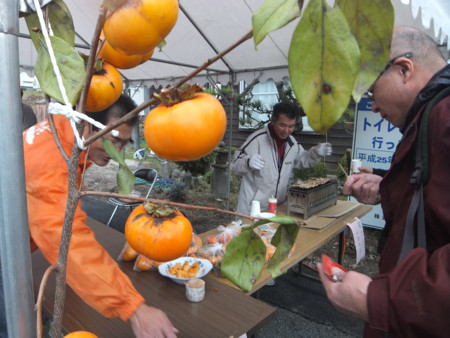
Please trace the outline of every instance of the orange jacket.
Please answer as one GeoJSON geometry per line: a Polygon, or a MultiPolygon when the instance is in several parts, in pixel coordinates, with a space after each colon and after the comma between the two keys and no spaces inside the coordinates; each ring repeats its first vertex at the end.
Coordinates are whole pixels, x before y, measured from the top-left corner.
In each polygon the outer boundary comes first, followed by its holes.
{"type": "MultiPolygon", "coordinates": [[[[37,247],[41,250],[46,259],[52,264],[57,262],[61,235],[68,195],[68,169],[65,161],[59,152],[53,139],[48,120],[44,120],[24,132],[23,138],[24,146],[26,186],[29,226],[32,251],[37,247]]],[[[67,268],[67,282],[74,291],[88,304],[108,318],[119,316],[123,320],[127,320],[144,301],[143,297],[135,289],[128,278],[120,269],[115,261],[96,240],[93,231],[85,224],[86,214],[81,208],[80,201],[76,208],[68,257],[67,268]]],[[[71,154],[74,141],[74,134],[68,120],[62,116],[55,116],[54,120],[61,143],[67,154],[71,154]]],[[[78,182],[80,182],[81,175],[87,154],[83,151],[81,155],[78,170],[78,182]]],[[[85,163],[88,167],[91,162],[85,163]]]]}

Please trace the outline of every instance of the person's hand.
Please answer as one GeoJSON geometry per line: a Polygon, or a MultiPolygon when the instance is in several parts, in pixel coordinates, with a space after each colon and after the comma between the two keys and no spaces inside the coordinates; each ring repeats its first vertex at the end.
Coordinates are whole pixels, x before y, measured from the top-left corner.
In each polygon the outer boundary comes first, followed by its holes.
{"type": "Polygon", "coordinates": [[[366,275],[353,271],[345,272],[338,268],[334,267],[332,269],[332,274],[339,276],[342,279],[338,282],[331,281],[328,276],[324,273],[322,264],[317,262],[317,267],[319,271],[320,278],[325,289],[328,298],[333,305],[340,311],[346,314],[365,321],[368,320],[367,295],[368,286],[372,279],[366,275]]]}
{"type": "Polygon", "coordinates": [[[249,160],[249,164],[248,162],[249,167],[253,169],[258,170],[262,169],[264,166],[265,165],[264,160],[259,154],[252,154],[249,160]]]}
{"type": "Polygon", "coordinates": [[[355,174],[365,173],[372,174],[373,172],[373,168],[371,167],[365,166],[361,166],[358,168],[359,172],[355,174]]]}
{"type": "Polygon", "coordinates": [[[149,306],[145,304],[141,304],[135,312],[130,318],[130,321],[134,335],[138,338],[156,337],[161,338],[175,338],[178,331],[172,324],[166,314],[162,311],[154,307],[149,306]]]}
{"type": "Polygon", "coordinates": [[[359,202],[372,205],[380,203],[381,199],[379,191],[379,184],[383,178],[377,175],[371,174],[358,174],[349,176],[344,184],[343,189],[343,194],[346,195],[355,197],[359,202]]]}
{"type": "Polygon", "coordinates": [[[332,145],[329,143],[319,143],[319,144],[313,147],[312,150],[313,152],[319,156],[328,156],[332,154],[332,145]]]}

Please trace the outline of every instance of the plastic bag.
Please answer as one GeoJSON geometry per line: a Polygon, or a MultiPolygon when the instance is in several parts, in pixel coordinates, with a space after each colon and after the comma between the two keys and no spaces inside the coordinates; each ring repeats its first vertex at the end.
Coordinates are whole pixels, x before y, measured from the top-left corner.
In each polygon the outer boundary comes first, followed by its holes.
{"type": "Polygon", "coordinates": [[[227,244],[230,240],[241,232],[241,223],[242,222],[238,221],[237,222],[233,222],[225,226],[224,225],[220,225],[217,227],[218,233],[214,235],[211,235],[207,236],[207,242],[210,244],[220,243],[223,244],[227,244]]]}
{"type": "Polygon", "coordinates": [[[137,258],[139,254],[139,253],[132,248],[127,241],[125,244],[123,248],[119,254],[117,258],[118,261],[131,261],[137,258]]]}
{"type": "Polygon", "coordinates": [[[194,234],[193,233],[191,244],[186,254],[186,256],[191,256],[197,254],[198,251],[202,245],[202,241],[200,237],[198,235],[194,234]]]}
{"type": "Polygon", "coordinates": [[[201,258],[208,259],[213,265],[214,266],[215,265],[222,260],[225,250],[225,245],[221,243],[214,243],[216,244],[211,244],[202,246],[198,251],[196,257],[201,258]]]}
{"type": "Polygon", "coordinates": [[[141,254],[137,257],[137,258],[133,267],[133,270],[138,271],[147,271],[157,269],[160,264],[163,262],[159,262],[151,259],[141,254]]]}
{"type": "Polygon", "coordinates": [[[148,271],[152,269],[153,267],[152,260],[148,258],[141,254],[137,257],[137,258],[133,267],[133,270],[138,271],[148,271]]]}

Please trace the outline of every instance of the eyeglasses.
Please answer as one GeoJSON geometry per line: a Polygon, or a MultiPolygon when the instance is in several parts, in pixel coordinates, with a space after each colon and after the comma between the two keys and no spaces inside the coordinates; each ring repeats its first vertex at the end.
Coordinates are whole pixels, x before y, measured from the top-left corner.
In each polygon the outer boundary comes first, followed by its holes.
{"type": "Polygon", "coordinates": [[[376,83],[385,72],[393,65],[394,65],[395,61],[399,59],[400,58],[406,58],[411,59],[413,56],[413,52],[408,52],[403,54],[402,54],[390,59],[384,68],[379,74],[377,78],[369,89],[365,94],[367,95],[369,99],[374,100],[374,95],[373,90],[374,86],[376,83]]]}

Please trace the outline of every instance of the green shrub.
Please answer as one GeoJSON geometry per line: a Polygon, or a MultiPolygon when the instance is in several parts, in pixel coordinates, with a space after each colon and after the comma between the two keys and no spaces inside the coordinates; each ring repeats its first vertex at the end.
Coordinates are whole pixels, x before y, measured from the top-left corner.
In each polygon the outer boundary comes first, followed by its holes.
{"type": "Polygon", "coordinates": [[[194,176],[198,176],[206,174],[207,172],[211,170],[211,165],[214,161],[216,154],[214,151],[209,154],[197,160],[193,161],[176,161],[175,163],[182,169],[189,172],[194,176]]]}
{"type": "Polygon", "coordinates": [[[300,180],[304,181],[310,179],[310,178],[327,177],[327,170],[326,166],[324,162],[319,162],[312,167],[310,168],[298,169],[294,169],[294,180],[300,180]]]}

